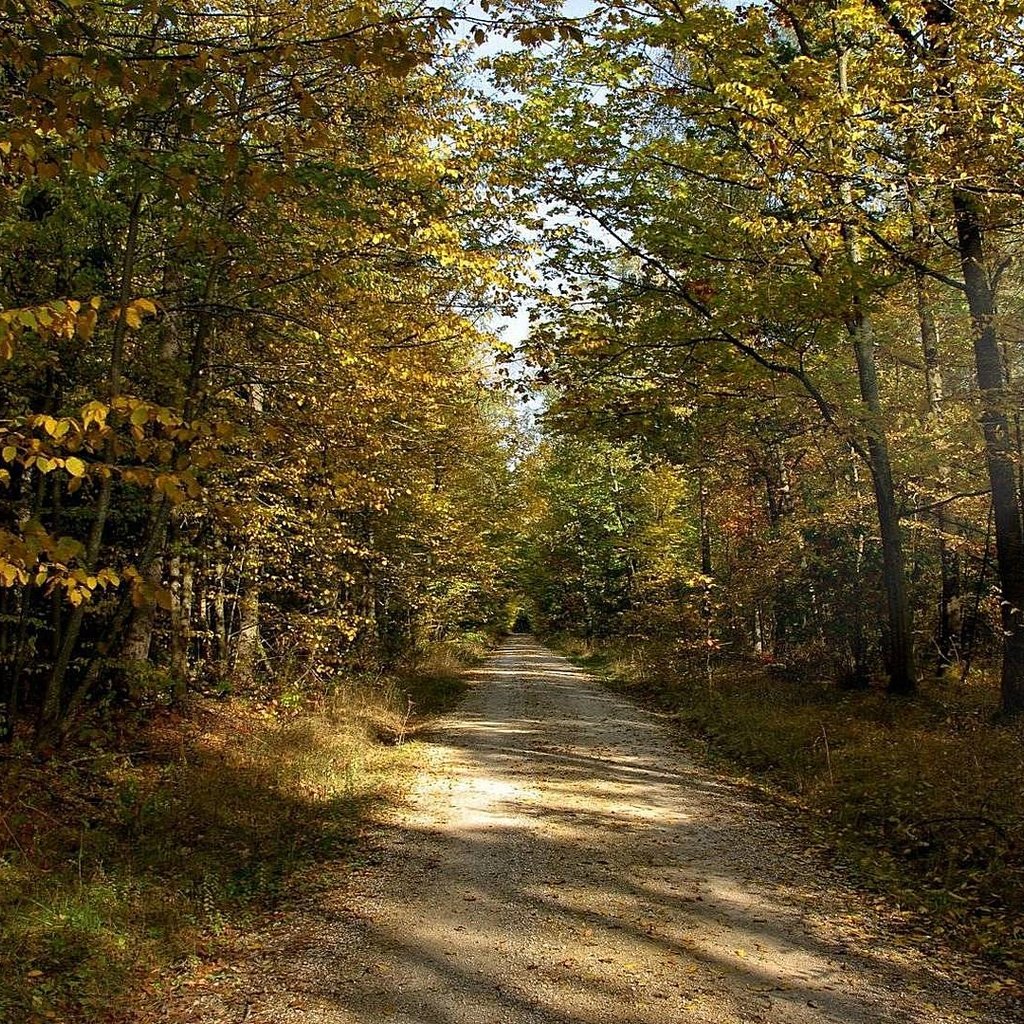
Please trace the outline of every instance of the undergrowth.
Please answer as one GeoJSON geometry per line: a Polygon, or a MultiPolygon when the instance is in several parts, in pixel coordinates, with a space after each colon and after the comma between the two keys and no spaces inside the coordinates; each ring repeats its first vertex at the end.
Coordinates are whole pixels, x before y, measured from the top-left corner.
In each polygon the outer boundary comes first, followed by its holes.
{"type": "Polygon", "coordinates": [[[1006,977],[990,979],[990,985],[1021,991],[1024,969],[1024,725],[995,724],[992,716],[994,685],[989,681],[965,687],[933,680],[915,700],[897,700],[876,689],[847,693],[825,683],[779,678],[764,666],[738,663],[719,666],[709,687],[700,673],[687,673],[642,649],[596,649],[579,641],[562,641],[563,649],[576,661],[604,675],[617,689],[652,700],[704,743],[708,753],[740,766],[774,793],[806,812],[828,846],[906,913],[907,925],[923,943],[936,936],[988,957],[1006,977]]]}
{"type": "Polygon", "coordinates": [[[143,724],[116,751],[97,746],[69,751],[43,764],[13,750],[0,764],[0,1022],[113,1020],[164,966],[207,956],[221,937],[239,928],[301,882],[304,867],[353,855],[370,809],[396,796],[411,771],[412,756],[403,741],[414,733],[420,716],[447,709],[466,689],[461,669],[474,651],[440,647],[399,677],[362,685],[344,685],[318,705],[286,708],[232,701],[196,700],[186,714],[169,713],[143,724]]]}

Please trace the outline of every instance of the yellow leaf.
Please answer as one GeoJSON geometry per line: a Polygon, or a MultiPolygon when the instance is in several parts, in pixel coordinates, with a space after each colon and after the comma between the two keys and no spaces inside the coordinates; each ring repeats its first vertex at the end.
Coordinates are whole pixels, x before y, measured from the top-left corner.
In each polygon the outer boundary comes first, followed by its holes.
{"type": "Polygon", "coordinates": [[[104,426],[109,410],[107,406],[97,401],[91,401],[82,408],[82,415],[84,424],[87,428],[92,422],[99,426],[104,426]]]}
{"type": "Polygon", "coordinates": [[[85,476],[86,471],[86,466],[83,460],[77,457],[70,457],[65,460],[65,468],[70,475],[77,478],[85,476]]]}
{"type": "Polygon", "coordinates": [[[97,314],[95,309],[90,309],[83,314],[78,318],[77,325],[78,333],[84,340],[88,340],[94,331],[97,320],[97,314]]]}

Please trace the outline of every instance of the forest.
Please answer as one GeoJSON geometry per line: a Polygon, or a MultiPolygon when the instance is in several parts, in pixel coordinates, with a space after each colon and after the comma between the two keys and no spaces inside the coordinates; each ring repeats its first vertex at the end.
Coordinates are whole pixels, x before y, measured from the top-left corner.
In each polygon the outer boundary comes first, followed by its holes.
{"type": "Polygon", "coordinates": [[[906,927],[979,957],[986,991],[1024,997],[1024,266],[1024,7],[1015,0],[483,0],[449,8],[408,0],[136,0],[0,0],[0,967],[0,1020],[116,1020],[168,965],[198,956],[276,897],[296,870],[355,842],[366,810],[414,770],[403,740],[465,691],[464,672],[510,632],[531,632],[651,707],[812,823],[817,843],[917,916],[906,927]]]}

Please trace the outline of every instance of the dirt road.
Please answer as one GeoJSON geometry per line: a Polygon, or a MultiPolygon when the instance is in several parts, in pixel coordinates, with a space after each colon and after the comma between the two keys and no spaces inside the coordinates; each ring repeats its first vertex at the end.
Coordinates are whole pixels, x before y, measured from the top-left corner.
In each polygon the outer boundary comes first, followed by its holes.
{"type": "Polygon", "coordinates": [[[382,832],[373,866],[320,905],[301,908],[251,940],[251,951],[234,982],[170,1007],[168,1020],[346,1024],[637,1024],[776,1022],[791,1024],[1000,1020],[999,1015],[944,978],[942,969],[889,937],[864,898],[827,872],[774,813],[754,804],[737,787],[696,768],[656,718],[608,692],[532,639],[511,639],[478,673],[478,684],[458,712],[442,722],[425,749],[426,767],[408,804],[382,832]]]}

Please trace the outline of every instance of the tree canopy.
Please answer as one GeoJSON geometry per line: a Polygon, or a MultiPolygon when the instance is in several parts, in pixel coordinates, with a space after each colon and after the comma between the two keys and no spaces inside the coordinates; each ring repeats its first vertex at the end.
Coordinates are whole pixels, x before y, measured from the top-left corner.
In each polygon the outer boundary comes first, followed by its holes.
{"type": "Polygon", "coordinates": [[[1024,559],[1019,378],[1021,21],[1014,3],[881,2],[807,3],[490,4],[458,11],[392,4],[70,4],[12,0],[3,4],[0,337],[3,409],[0,628],[5,736],[31,720],[39,745],[53,744],[95,702],[185,695],[193,685],[255,686],[289,664],[314,679],[403,657],[430,636],[500,624],[524,600],[550,629],[651,632],[681,648],[820,664],[839,682],[913,692],[922,673],[966,670],[974,657],[1001,657],[1001,705],[1008,714],[1024,708],[1024,559]],[[533,310],[529,337],[512,345],[497,343],[495,313],[525,303],[533,310]],[[540,426],[524,429],[514,392],[541,394],[540,426]]]}

